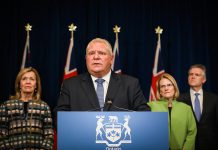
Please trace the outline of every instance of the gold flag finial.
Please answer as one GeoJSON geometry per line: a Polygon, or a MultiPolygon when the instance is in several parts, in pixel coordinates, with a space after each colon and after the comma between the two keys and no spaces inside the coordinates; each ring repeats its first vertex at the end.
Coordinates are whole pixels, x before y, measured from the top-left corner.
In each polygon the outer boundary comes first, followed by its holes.
{"type": "Polygon", "coordinates": [[[160,35],[162,34],[163,30],[159,25],[155,30],[156,34],[158,34],[158,38],[160,41],[160,35]]]}
{"type": "Polygon", "coordinates": [[[28,32],[32,30],[32,27],[28,22],[26,26],[25,25],[25,30],[28,32]]]}
{"type": "Polygon", "coordinates": [[[156,34],[162,34],[163,30],[159,25],[155,30],[156,34]]]}
{"type": "Polygon", "coordinates": [[[120,32],[120,28],[122,27],[118,27],[116,24],[114,28],[113,27],[114,33],[119,33],[120,32]]]}
{"type": "Polygon", "coordinates": [[[77,26],[75,26],[72,22],[72,24],[68,26],[69,30],[69,31],[74,32],[72,31],[76,31],[77,26]]]}
{"type": "Polygon", "coordinates": [[[73,32],[76,31],[77,26],[75,26],[72,22],[72,24],[68,26],[69,30],[71,33],[71,38],[73,38],[73,32]]]}

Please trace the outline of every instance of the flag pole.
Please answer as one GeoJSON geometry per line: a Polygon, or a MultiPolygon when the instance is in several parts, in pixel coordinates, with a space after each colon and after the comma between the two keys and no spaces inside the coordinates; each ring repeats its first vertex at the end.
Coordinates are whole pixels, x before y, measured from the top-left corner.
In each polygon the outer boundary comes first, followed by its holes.
{"type": "Polygon", "coordinates": [[[160,41],[160,35],[162,34],[163,30],[159,25],[155,30],[155,33],[158,34],[158,41],[160,41]]]}
{"type": "MultiPolygon", "coordinates": [[[[121,27],[118,27],[116,24],[115,27],[113,29],[114,32],[116,37],[116,44],[115,45],[117,45],[117,49],[119,49],[118,44],[118,35],[120,31],[121,27]]],[[[119,55],[119,50],[118,53],[119,55]]],[[[115,50],[115,46],[114,47],[115,50]]]]}
{"type": "Polygon", "coordinates": [[[161,46],[160,41],[161,43],[160,35],[162,34],[163,30],[159,25],[156,29],[155,27],[155,32],[158,36],[157,44],[155,56],[155,60],[153,70],[153,74],[157,72],[157,70],[158,66],[157,68],[158,62],[157,63],[158,59],[156,59],[160,56],[159,55],[160,44],[161,46]]]}
{"type": "Polygon", "coordinates": [[[118,34],[120,31],[121,27],[118,27],[116,24],[114,28],[113,29],[113,30],[116,36],[116,39],[118,39],[118,34]]]}
{"type": "Polygon", "coordinates": [[[22,70],[25,66],[26,60],[27,50],[29,54],[29,47],[30,43],[29,45],[30,38],[30,34],[29,34],[32,29],[32,27],[28,22],[27,25],[25,27],[26,33],[27,31],[26,41],[23,53],[23,57],[21,67],[22,70]]]}
{"type": "Polygon", "coordinates": [[[72,24],[68,26],[69,30],[71,33],[71,38],[73,38],[73,32],[76,31],[77,26],[75,26],[72,22],[72,24]]]}
{"type": "Polygon", "coordinates": [[[154,61],[152,73],[152,78],[150,92],[149,101],[154,101],[152,100],[156,101],[157,99],[157,92],[156,83],[161,74],[163,74],[165,72],[163,68],[160,68],[162,67],[158,65],[161,64],[162,58],[160,53],[161,49],[161,41],[160,37],[163,31],[163,30],[159,25],[156,29],[155,27],[155,33],[158,35],[157,44],[156,48],[154,61]]]}
{"type": "Polygon", "coordinates": [[[29,37],[29,33],[32,29],[32,27],[28,22],[26,26],[25,25],[25,29],[27,32],[27,37],[29,37]]]}
{"type": "Polygon", "coordinates": [[[121,27],[118,27],[116,24],[115,27],[114,26],[113,30],[115,34],[115,38],[116,37],[114,46],[113,51],[114,59],[112,65],[112,70],[116,71],[114,72],[117,73],[121,73],[121,68],[118,69],[120,70],[113,70],[116,68],[114,68],[115,66],[116,52],[119,57],[119,48],[118,39],[118,35],[120,31],[121,27]]]}
{"type": "Polygon", "coordinates": [[[74,43],[74,31],[76,31],[77,26],[75,26],[72,22],[72,24],[68,26],[69,30],[71,33],[70,43],[68,51],[66,64],[65,69],[65,74],[69,74],[70,68],[70,63],[72,50],[74,43]]]}

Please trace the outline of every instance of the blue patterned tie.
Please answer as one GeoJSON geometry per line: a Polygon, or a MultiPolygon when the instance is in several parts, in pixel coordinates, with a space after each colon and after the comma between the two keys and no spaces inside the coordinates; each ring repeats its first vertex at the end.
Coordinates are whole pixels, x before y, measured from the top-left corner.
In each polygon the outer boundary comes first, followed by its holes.
{"type": "Polygon", "coordinates": [[[198,97],[200,94],[199,93],[195,93],[195,114],[198,121],[199,122],[201,115],[200,102],[198,97]]]}
{"type": "Polygon", "coordinates": [[[97,89],[96,90],[99,102],[99,103],[101,110],[103,110],[104,104],[104,90],[103,83],[105,80],[100,78],[98,79],[96,79],[95,82],[97,82],[97,89]]]}

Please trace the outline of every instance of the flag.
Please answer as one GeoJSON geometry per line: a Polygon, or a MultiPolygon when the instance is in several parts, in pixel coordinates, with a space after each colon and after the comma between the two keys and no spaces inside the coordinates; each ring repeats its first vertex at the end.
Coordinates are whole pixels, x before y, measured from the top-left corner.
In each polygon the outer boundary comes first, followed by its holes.
{"type": "MultiPolygon", "coordinates": [[[[74,32],[73,28],[72,31],[70,30],[72,34],[71,35],[70,42],[68,50],[66,63],[64,71],[64,79],[66,79],[77,75],[76,61],[75,58],[75,51],[73,49],[74,45],[73,30],[74,32]]],[[[75,28],[76,30],[76,26],[72,26],[75,28]]],[[[69,27],[70,29],[70,26],[69,27]]]]}
{"type": "MultiPolygon", "coordinates": [[[[77,76],[76,59],[75,61],[75,51],[73,50],[74,44],[73,32],[75,31],[77,27],[72,24],[69,27],[69,31],[71,31],[71,35],[70,42],[68,50],[66,63],[64,71],[64,76],[63,78],[64,80],[74,76],[77,76]]],[[[57,132],[55,128],[54,130],[54,141],[53,150],[57,150],[57,132]]]]}
{"type": "Polygon", "coordinates": [[[21,70],[22,69],[31,65],[30,58],[30,40],[29,31],[31,31],[32,26],[30,26],[29,22],[25,27],[26,32],[27,30],[27,35],[24,49],[23,54],[22,62],[21,66],[21,70]]]}
{"type": "MultiPolygon", "coordinates": [[[[160,34],[162,33],[158,33],[159,35],[158,34],[158,39],[156,49],[154,63],[152,75],[152,80],[150,90],[150,94],[149,99],[150,101],[157,100],[157,92],[156,83],[158,79],[165,71],[163,67],[163,65],[161,53],[161,45],[160,34]]],[[[157,34],[157,30],[156,28],[156,32],[157,34]]]]}
{"type": "Polygon", "coordinates": [[[53,138],[54,138],[53,150],[57,150],[57,132],[55,128],[54,130],[54,134],[53,138]]]}
{"type": "Polygon", "coordinates": [[[122,72],[121,67],[121,65],[119,55],[119,45],[118,38],[118,34],[120,31],[120,27],[116,26],[114,27],[116,28],[113,28],[116,35],[116,38],[113,50],[114,59],[112,65],[112,67],[111,67],[114,72],[116,73],[120,73],[122,72]]]}

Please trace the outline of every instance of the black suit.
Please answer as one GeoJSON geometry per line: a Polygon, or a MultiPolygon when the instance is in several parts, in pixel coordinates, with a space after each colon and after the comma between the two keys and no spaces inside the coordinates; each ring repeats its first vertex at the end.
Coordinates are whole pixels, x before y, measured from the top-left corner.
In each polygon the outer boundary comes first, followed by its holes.
{"type": "MultiPolygon", "coordinates": [[[[57,106],[55,111],[83,111],[100,110],[100,107],[95,89],[90,74],[86,73],[66,80],[63,83],[57,106]]],[[[104,111],[108,111],[107,100],[113,101],[109,111],[119,111],[118,107],[127,109],[132,110],[151,110],[146,103],[145,99],[140,87],[138,80],[135,78],[125,75],[116,74],[112,72],[111,75],[107,93],[105,100],[105,104],[104,111]]]]}
{"type": "MultiPolygon", "coordinates": [[[[203,92],[203,108],[201,117],[199,123],[196,119],[197,127],[196,147],[196,150],[218,150],[218,106],[218,96],[208,92],[204,91],[203,92]]],[[[192,106],[191,100],[191,98],[190,93],[185,93],[180,96],[178,100],[186,103],[191,106],[192,106]]],[[[195,114],[193,108],[193,106],[192,109],[192,110],[195,116],[195,114]]]]}

